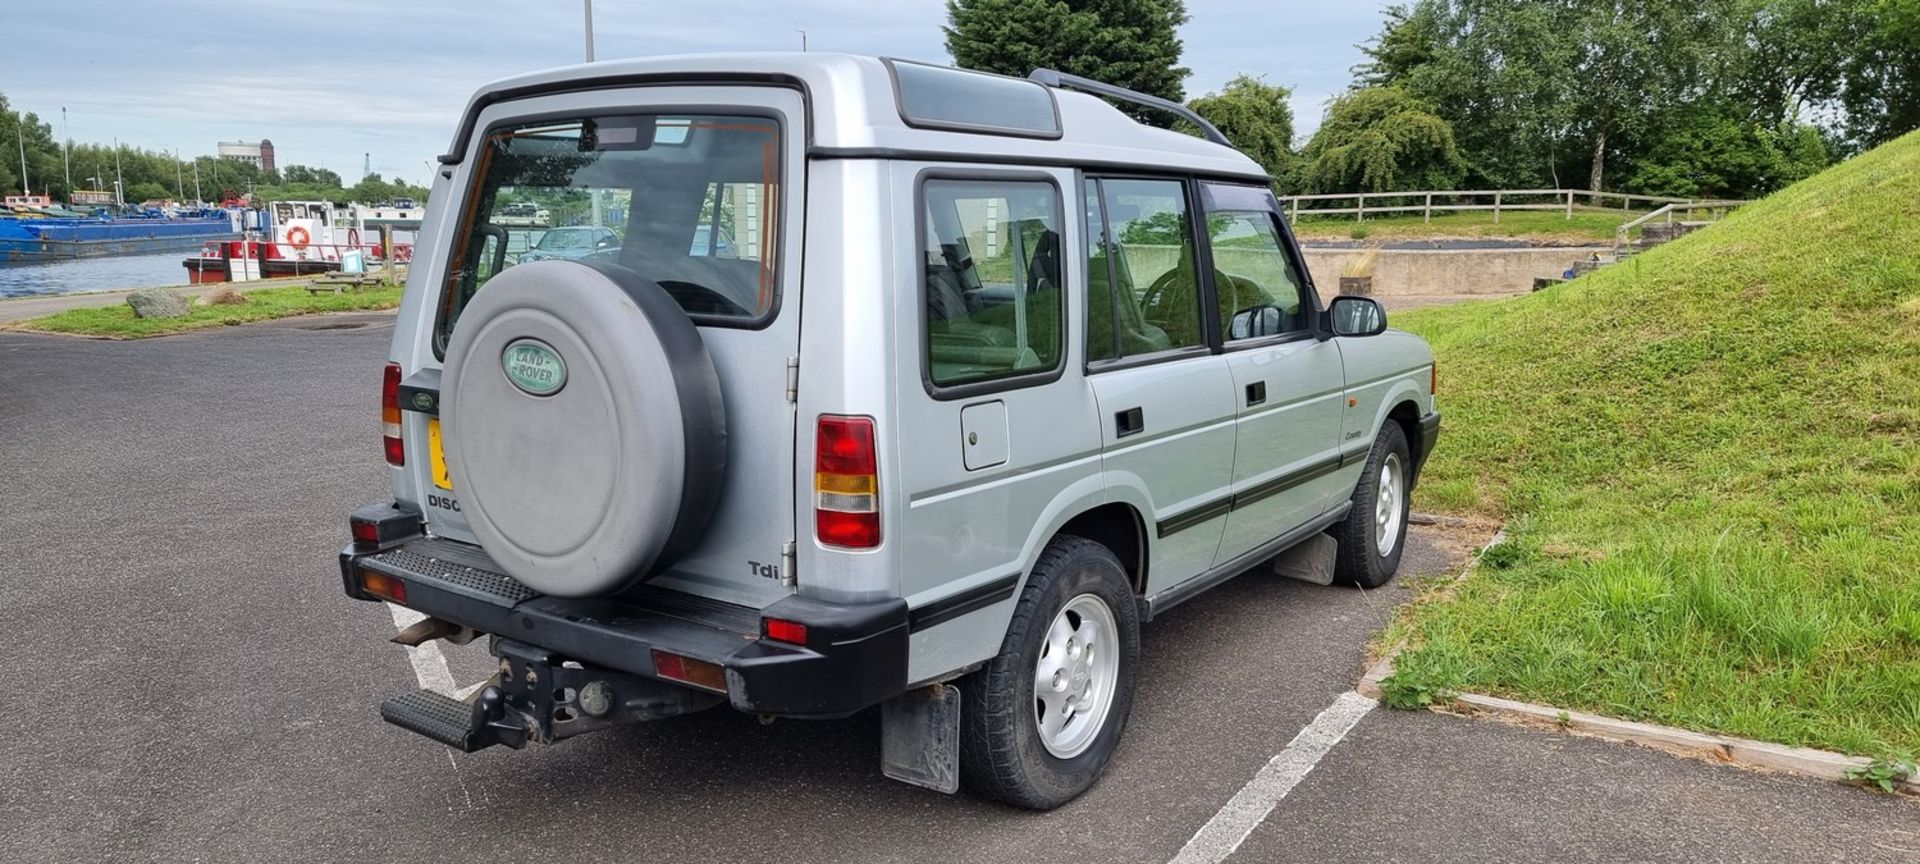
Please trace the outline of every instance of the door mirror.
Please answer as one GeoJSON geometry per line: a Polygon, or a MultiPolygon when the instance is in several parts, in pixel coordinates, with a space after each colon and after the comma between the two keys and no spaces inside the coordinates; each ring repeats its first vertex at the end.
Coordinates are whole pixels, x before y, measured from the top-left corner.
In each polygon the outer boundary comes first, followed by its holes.
{"type": "Polygon", "coordinates": [[[1341,295],[1334,298],[1327,308],[1326,325],[1332,336],[1357,337],[1373,336],[1384,332],[1387,323],[1385,309],[1373,298],[1359,295],[1341,295]]]}
{"type": "Polygon", "coordinates": [[[1238,312],[1230,319],[1227,338],[1233,340],[1277,335],[1287,331],[1287,314],[1281,309],[1272,305],[1262,305],[1238,312]]]}

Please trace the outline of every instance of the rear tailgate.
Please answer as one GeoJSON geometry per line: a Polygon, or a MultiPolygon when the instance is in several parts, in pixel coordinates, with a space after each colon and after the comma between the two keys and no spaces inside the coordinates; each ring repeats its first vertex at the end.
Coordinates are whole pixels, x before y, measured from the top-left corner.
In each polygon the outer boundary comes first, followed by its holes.
{"type": "Polygon", "coordinates": [[[475,543],[447,468],[435,408],[444,349],[465,301],[499,270],[555,255],[626,265],[663,284],[697,323],[725,393],[728,446],[724,486],[705,537],[651,583],[757,609],[790,593],[790,548],[795,536],[795,417],[788,393],[790,365],[798,363],[805,105],[799,90],[776,86],[672,86],[548,93],[493,104],[481,111],[460,164],[442,169],[421,247],[431,258],[412,274],[392,354],[404,371],[406,466],[395,469],[396,499],[420,505],[434,536],[475,543]],[[581,251],[540,248],[546,230],[577,225],[609,229],[613,239],[581,251]],[[546,218],[526,218],[527,205],[546,218]]]}

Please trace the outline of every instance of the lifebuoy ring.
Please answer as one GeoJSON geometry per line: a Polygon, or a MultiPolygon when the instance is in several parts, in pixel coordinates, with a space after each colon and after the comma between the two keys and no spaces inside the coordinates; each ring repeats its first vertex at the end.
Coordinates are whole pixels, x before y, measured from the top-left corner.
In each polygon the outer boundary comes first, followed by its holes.
{"type": "Polygon", "coordinates": [[[297,249],[305,249],[310,243],[310,234],[304,227],[294,226],[287,231],[287,239],[290,245],[297,249]]]}

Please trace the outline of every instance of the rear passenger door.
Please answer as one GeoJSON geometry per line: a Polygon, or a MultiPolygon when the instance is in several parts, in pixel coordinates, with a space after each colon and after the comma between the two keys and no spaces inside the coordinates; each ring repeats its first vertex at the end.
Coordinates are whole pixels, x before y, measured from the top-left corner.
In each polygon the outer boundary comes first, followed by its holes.
{"type": "Polygon", "coordinates": [[[1213,563],[1227,519],[1233,458],[1235,408],[1232,379],[1224,358],[1211,350],[1211,317],[1204,314],[1190,182],[1155,178],[1089,178],[1084,187],[1089,244],[1085,338],[1088,376],[1097,402],[1102,436],[1102,471],[1111,497],[1141,508],[1150,537],[1149,595],[1203,573],[1213,563]]]}
{"type": "Polygon", "coordinates": [[[1209,234],[1208,247],[1227,363],[1231,371],[1237,416],[1231,511],[1215,561],[1222,564],[1250,551],[1317,516],[1345,495],[1337,475],[1343,406],[1343,367],[1338,345],[1312,337],[1315,297],[1291,245],[1285,240],[1277,203],[1266,188],[1202,183],[1201,192],[1209,234]]]}

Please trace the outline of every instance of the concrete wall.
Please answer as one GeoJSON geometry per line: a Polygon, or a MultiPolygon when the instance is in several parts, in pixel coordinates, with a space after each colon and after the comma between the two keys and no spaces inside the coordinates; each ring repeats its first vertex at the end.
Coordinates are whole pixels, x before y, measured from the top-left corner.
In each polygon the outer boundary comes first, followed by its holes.
{"type": "MultiPolygon", "coordinates": [[[[1484,250],[1380,250],[1375,264],[1373,294],[1383,296],[1432,296],[1524,293],[1531,290],[1534,277],[1560,277],[1575,261],[1587,258],[1602,247],[1543,247],[1484,250]]],[[[1323,298],[1337,295],[1341,269],[1365,250],[1313,248],[1304,249],[1309,269],[1323,298]]],[[[1271,253],[1224,247],[1218,251],[1221,267],[1262,284],[1278,284],[1279,276],[1271,253]]],[[[1174,267],[1179,259],[1177,246],[1126,245],[1125,249],[1132,272],[1143,281],[1174,267]]]]}
{"type": "MultiPolygon", "coordinates": [[[[1373,294],[1384,296],[1504,294],[1530,291],[1535,277],[1559,277],[1577,261],[1591,256],[1597,248],[1566,247],[1483,250],[1380,250],[1374,269],[1373,294]]],[[[1341,270],[1365,250],[1306,248],[1304,252],[1316,285],[1324,297],[1337,293],[1341,270]]]]}

